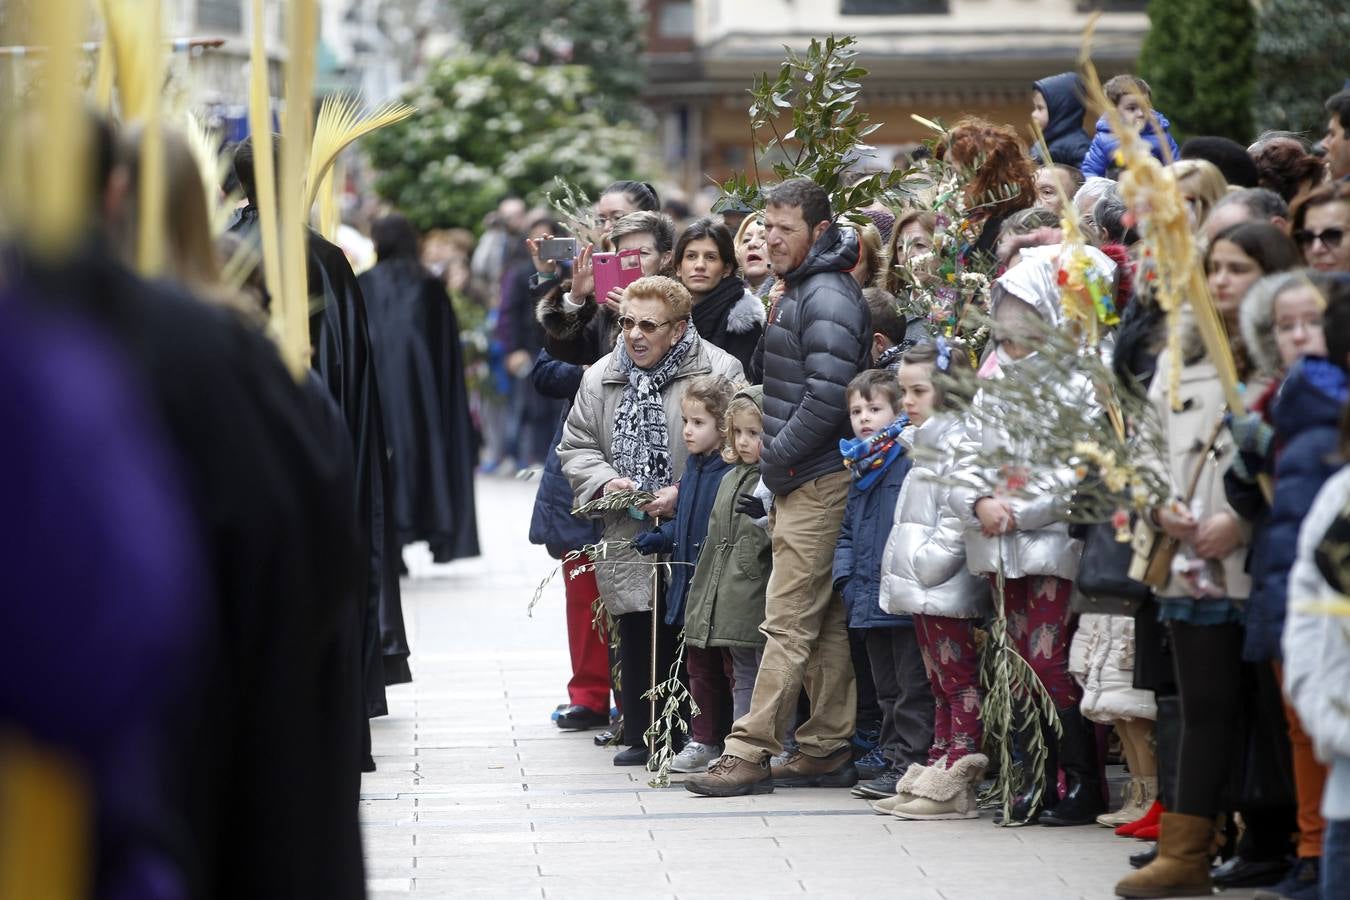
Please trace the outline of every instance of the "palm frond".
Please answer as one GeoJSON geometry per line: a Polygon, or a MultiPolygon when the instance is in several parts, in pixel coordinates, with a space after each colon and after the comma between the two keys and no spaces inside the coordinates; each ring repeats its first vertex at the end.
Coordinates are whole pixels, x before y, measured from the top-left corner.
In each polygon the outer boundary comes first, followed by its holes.
{"type": "Polygon", "coordinates": [[[347,95],[331,95],[323,101],[315,124],[311,149],[305,179],[304,209],[308,210],[319,195],[322,183],[340,153],[353,142],[374,131],[408,118],[416,112],[415,108],[400,102],[390,102],[368,112],[362,113],[359,97],[347,95]]]}

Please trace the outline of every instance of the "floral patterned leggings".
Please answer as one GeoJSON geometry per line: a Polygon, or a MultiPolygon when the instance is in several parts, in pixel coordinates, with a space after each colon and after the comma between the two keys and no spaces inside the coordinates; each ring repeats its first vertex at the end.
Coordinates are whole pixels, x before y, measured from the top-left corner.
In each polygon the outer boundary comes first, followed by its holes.
{"type": "Polygon", "coordinates": [[[947,767],[962,757],[979,751],[983,735],[979,686],[979,660],[973,619],[914,614],[913,620],[923,660],[935,700],[934,737],[927,764],[932,765],[945,755],[947,767]]]}
{"type": "MultiPolygon", "coordinates": [[[[975,639],[976,620],[916,614],[913,619],[935,700],[934,744],[929,752],[929,765],[946,755],[948,767],[963,756],[980,751],[983,735],[979,681],[979,654],[975,639]]],[[[1008,619],[1008,637],[1038,675],[1059,710],[1078,705],[1082,692],[1068,671],[1072,582],[1049,575],[1005,580],[1004,608],[1008,619]]]]}
{"type": "MultiPolygon", "coordinates": [[[[1028,662],[1052,698],[1055,708],[1061,710],[1077,706],[1081,698],[1081,688],[1069,673],[1068,662],[1072,631],[1070,627],[1073,581],[1052,576],[1029,576],[1022,578],[1005,580],[1004,607],[1008,625],[1008,635],[1018,651],[1028,662]]],[[[992,579],[996,591],[998,583],[992,579]]]]}

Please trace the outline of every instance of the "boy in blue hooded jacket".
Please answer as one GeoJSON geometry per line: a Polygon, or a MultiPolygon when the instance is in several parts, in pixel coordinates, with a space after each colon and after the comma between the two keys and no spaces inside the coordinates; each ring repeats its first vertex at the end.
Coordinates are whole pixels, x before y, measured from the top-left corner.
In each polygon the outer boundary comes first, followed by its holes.
{"type": "MultiPolygon", "coordinates": [[[[1118,75],[1108,80],[1103,87],[1108,99],[1130,126],[1141,130],[1142,137],[1150,144],[1153,156],[1165,164],[1180,158],[1179,147],[1170,135],[1170,122],[1160,111],[1153,109],[1151,88],[1144,79],[1131,75],[1118,75]],[[1170,149],[1170,156],[1164,153],[1162,148],[1164,140],[1170,149]],[[1158,133],[1153,126],[1155,117],[1162,134],[1158,133]]],[[[1116,166],[1113,157],[1120,142],[1107,116],[1103,115],[1097,122],[1095,136],[1081,167],[1085,176],[1105,177],[1116,166]]]]}

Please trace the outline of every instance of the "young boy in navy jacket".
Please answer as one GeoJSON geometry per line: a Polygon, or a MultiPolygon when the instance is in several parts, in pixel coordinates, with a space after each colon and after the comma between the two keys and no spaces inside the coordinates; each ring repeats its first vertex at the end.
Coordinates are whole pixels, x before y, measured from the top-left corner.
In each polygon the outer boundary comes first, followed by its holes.
{"type": "Polygon", "coordinates": [[[909,423],[902,413],[900,387],[895,375],[882,369],[863,372],[850,383],[846,396],[855,439],[840,441],[840,450],[853,475],[833,566],[834,584],[845,600],[851,629],[864,629],[870,667],[882,713],[880,750],[887,767],[877,776],[854,787],[856,796],[881,798],[894,795],[899,778],[912,763],[925,763],[933,735],[934,700],[910,616],[894,616],[882,611],[879,604],[881,563],[902,485],[911,464],[898,438],[909,423]]]}
{"type": "MultiPolygon", "coordinates": [[[[637,535],[634,544],[643,554],[666,554],[670,556],[670,581],[666,595],[666,624],[683,627],[687,591],[708,530],[709,521],[721,481],[732,465],[721,456],[725,413],[737,387],[722,376],[703,376],[692,381],[682,401],[683,437],[689,456],[680,482],[675,520],[662,524],[659,529],[637,535]]],[[[688,669],[690,694],[701,712],[692,720],[692,738],[672,761],[671,770],[684,773],[702,771],[722,754],[722,744],[732,725],[731,675],[728,657],[718,648],[701,648],[685,645],[685,661],[688,669]]]]}

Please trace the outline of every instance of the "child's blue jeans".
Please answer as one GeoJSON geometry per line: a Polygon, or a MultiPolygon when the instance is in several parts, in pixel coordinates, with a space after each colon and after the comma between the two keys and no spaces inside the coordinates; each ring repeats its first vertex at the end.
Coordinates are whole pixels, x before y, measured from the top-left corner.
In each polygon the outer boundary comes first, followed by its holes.
{"type": "Polygon", "coordinates": [[[1320,868],[1320,900],[1350,900],[1350,820],[1327,820],[1324,834],[1323,851],[1320,868]]]}

